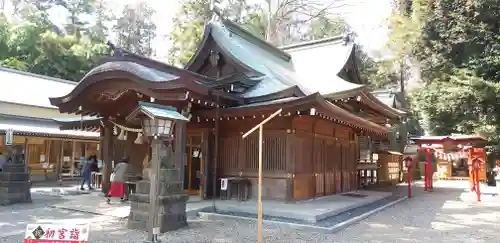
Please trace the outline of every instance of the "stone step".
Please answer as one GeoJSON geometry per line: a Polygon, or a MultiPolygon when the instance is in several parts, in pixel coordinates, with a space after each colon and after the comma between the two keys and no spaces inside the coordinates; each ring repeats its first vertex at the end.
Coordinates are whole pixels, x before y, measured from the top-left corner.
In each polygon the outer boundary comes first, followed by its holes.
{"type": "Polygon", "coordinates": [[[29,173],[23,172],[0,172],[0,181],[28,181],[30,180],[30,176],[29,173]]]}

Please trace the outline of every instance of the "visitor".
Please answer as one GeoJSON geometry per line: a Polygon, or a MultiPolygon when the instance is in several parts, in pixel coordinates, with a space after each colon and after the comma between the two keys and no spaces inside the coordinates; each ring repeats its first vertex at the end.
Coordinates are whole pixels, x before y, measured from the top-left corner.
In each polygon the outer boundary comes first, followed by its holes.
{"type": "Polygon", "coordinates": [[[91,185],[91,176],[92,168],[94,163],[97,163],[96,158],[97,158],[96,155],[90,155],[84,163],[82,167],[82,175],[83,179],[81,185],[81,190],[84,190],[84,185],[86,181],[89,189],[89,190],[93,190],[92,186],[91,185]]]}
{"type": "Polygon", "coordinates": [[[111,203],[111,198],[120,198],[122,202],[124,201],[125,191],[126,174],[128,169],[128,158],[124,157],[116,164],[110,177],[111,184],[109,192],[108,191],[107,203],[111,203]]]}

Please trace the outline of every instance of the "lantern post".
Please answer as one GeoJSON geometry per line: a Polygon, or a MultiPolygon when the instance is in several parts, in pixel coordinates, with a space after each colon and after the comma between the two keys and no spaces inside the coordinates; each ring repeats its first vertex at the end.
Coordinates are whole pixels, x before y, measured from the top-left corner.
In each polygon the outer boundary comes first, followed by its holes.
{"type": "MultiPolygon", "coordinates": [[[[158,188],[160,183],[159,173],[161,168],[161,155],[163,143],[170,143],[173,138],[174,125],[177,123],[190,121],[189,119],[178,113],[174,107],[143,102],[139,102],[139,107],[128,116],[126,120],[140,120],[143,132],[151,141],[152,155],[149,173],[150,181],[149,204],[149,216],[148,221],[149,225],[147,239],[143,242],[148,243],[159,243],[158,236],[161,228],[159,217],[159,192],[158,188]]],[[[167,148],[165,157],[169,157],[170,152],[167,148]]]]}

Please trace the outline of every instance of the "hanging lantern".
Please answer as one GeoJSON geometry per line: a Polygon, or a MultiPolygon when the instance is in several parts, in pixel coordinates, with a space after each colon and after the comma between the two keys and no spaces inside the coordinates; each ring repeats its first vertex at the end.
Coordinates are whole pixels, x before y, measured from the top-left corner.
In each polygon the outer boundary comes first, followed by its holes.
{"type": "Polygon", "coordinates": [[[124,133],[123,140],[127,140],[127,137],[128,133],[126,130],[124,133]]]}
{"type": "Polygon", "coordinates": [[[137,137],[135,141],[133,142],[136,144],[143,144],[143,136],[142,132],[139,132],[137,135],[137,137]]]}
{"type": "Polygon", "coordinates": [[[116,125],[113,127],[113,135],[116,135],[114,136],[118,135],[118,129],[116,125]]]}
{"type": "Polygon", "coordinates": [[[125,130],[122,129],[118,137],[116,138],[119,140],[125,140],[125,130]]]}

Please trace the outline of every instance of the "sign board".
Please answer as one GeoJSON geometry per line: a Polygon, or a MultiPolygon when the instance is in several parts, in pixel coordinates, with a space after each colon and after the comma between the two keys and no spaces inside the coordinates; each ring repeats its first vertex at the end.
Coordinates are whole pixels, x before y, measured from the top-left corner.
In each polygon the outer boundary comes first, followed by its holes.
{"type": "Polygon", "coordinates": [[[228,185],[228,179],[226,178],[222,178],[221,181],[221,190],[226,191],[228,186],[227,183],[228,185]]]}
{"type": "Polygon", "coordinates": [[[89,234],[90,228],[89,224],[47,224],[28,224],[26,228],[24,243],[88,243],[89,234]]]}
{"type": "Polygon", "coordinates": [[[13,129],[10,128],[6,130],[5,139],[5,145],[9,146],[12,145],[13,145],[14,139],[14,133],[13,129]]]}

